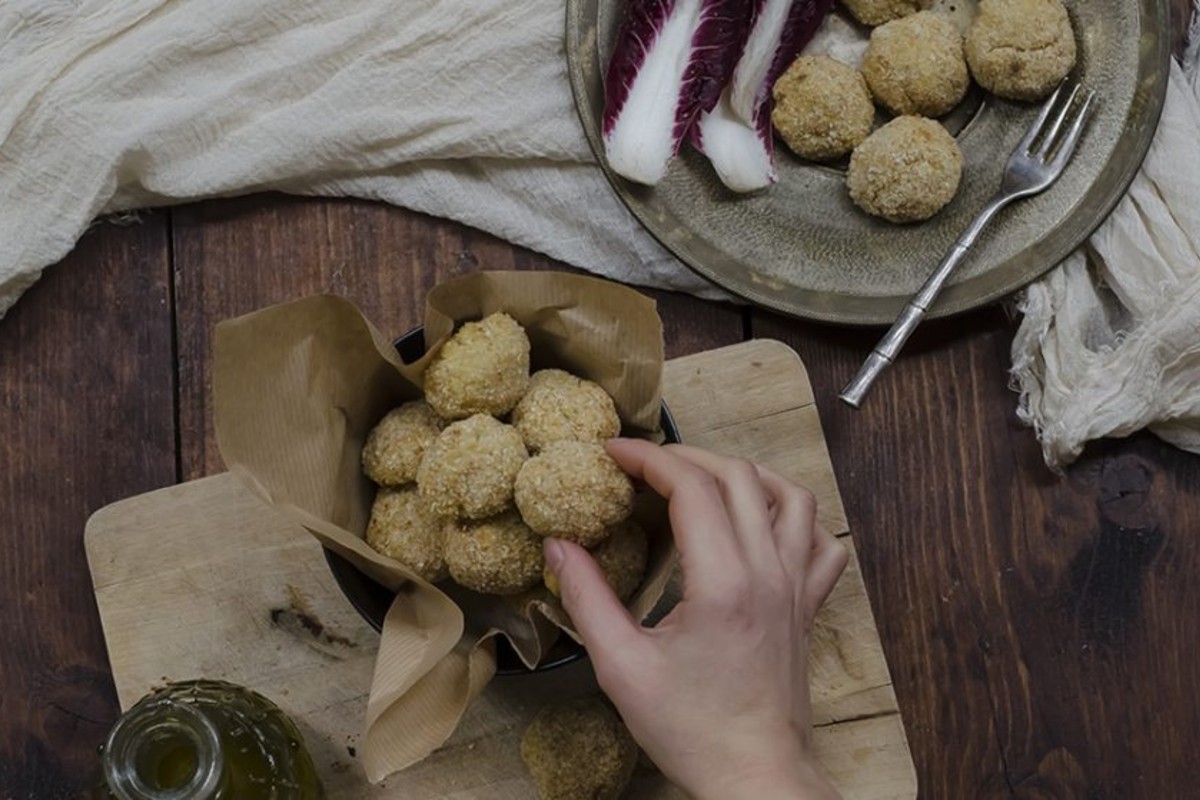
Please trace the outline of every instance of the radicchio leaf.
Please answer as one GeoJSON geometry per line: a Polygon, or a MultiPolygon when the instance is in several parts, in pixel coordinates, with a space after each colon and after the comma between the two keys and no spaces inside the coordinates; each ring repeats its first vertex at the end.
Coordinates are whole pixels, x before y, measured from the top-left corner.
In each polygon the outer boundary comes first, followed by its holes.
{"type": "Polygon", "coordinates": [[[693,134],[693,145],[707,156],[721,180],[730,189],[740,192],[755,191],[769,186],[776,178],[773,161],[774,143],[771,122],[772,99],[771,90],[775,81],[808,44],[831,9],[834,0],[759,0],[752,19],[748,38],[734,70],[732,79],[713,110],[703,114],[693,134]]]}
{"type": "Polygon", "coordinates": [[[652,185],[658,183],[702,112],[712,109],[729,79],[749,29],[754,0],[629,0],[628,11],[621,25],[606,77],[602,133],[608,165],[617,173],[636,182],[652,185]]]}

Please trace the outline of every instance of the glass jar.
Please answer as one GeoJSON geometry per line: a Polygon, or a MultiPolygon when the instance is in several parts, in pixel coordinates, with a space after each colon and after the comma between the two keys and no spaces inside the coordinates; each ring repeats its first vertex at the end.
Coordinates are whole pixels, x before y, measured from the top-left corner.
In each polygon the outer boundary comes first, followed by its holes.
{"type": "Polygon", "coordinates": [[[271,701],[249,689],[220,681],[202,680],[171,684],[141,699],[118,720],[100,751],[104,785],[101,796],[121,800],[317,800],[324,797],[312,761],[295,724],[271,701]]]}

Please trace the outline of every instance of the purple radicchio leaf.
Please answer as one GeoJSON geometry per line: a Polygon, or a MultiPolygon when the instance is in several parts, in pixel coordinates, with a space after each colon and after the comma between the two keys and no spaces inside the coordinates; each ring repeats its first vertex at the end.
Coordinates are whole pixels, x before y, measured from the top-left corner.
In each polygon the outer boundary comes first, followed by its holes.
{"type": "Polygon", "coordinates": [[[629,179],[652,186],[665,176],[667,166],[703,111],[713,108],[730,77],[749,28],[753,0],[630,0],[614,49],[605,81],[605,107],[601,128],[609,167],[629,179]]]}
{"type": "Polygon", "coordinates": [[[773,160],[774,142],[771,121],[772,100],[771,89],[775,81],[800,53],[812,38],[831,9],[833,0],[759,0],[751,24],[751,30],[730,82],[725,88],[717,104],[710,112],[703,114],[693,133],[693,145],[708,157],[719,177],[728,188],[738,192],[755,191],[769,186],[776,178],[773,160]]]}

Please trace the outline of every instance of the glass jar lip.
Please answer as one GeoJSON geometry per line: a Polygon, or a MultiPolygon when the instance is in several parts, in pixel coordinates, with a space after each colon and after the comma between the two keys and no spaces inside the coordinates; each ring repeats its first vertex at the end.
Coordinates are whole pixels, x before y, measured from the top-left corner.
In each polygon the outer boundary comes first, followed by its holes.
{"type": "Polygon", "coordinates": [[[169,697],[156,697],[152,695],[140,701],[123,716],[109,733],[103,748],[102,765],[110,789],[119,800],[209,800],[215,797],[222,783],[223,761],[219,732],[209,718],[191,703],[181,702],[169,697]],[[173,789],[157,789],[148,785],[138,768],[138,755],[142,750],[167,736],[173,736],[192,749],[195,759],[195,767],[191,777],[185,784],[173,789]]]}

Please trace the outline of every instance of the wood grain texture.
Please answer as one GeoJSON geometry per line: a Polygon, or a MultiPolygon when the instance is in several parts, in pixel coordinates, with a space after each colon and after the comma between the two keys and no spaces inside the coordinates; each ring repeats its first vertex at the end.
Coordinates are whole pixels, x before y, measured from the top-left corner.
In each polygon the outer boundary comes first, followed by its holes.
{"type": "Polygon", "coordinates": [[[68,258],[52,267],[0,324],[0,462],[0,757],[0,797],[51,800],[76,796],[82,782],[97,766],[95,748],[118,713],[82,546],[82,526],[91,511],[122,497],[176,481],[169,281],[164,218],[152,215],[137,226],[118,228],[106,223],[92,229],[68,258]]]}
{"type": "MultiPolygon", "coordinates": [[[[596,691],[586,662],[536,676],[497,679],[469,711],[451,741],[429,759],[371,788],[350,760],[352,743],[361,729],[377,638],[354,614],[335,586],[313,538],[250,496],[235,478],[223,475],[127,500],[103,510],[88,523],[87,548],[121,702],[128,706],[157,682],[200,675],[237,681],[268,693],[303,724],[331,797],[513,799],[530,797],[532,788],[516,751],[522,730],[538,709],[555,699],[596,691]]],[[[814,488],[826,509],[825,521],[833,530],[846,531],[837,489],[802,365],[791,350],[775,342],[754,342],[668,362],[664,383],[685,439],[705,445],[726,440],[732,453],[757,459],[814,488]],[[752,434],[765,423],[792,448],[759,453],[760,439],[752,434]],[[745,395],[716,391],[727,384],[746,388],[745,395]],[[697,395],[717,402],[687,402],[697,395]]],[[[916,792],[911,759],[861,574],[853,561],[815,621],[812,643],[814,742],[818,759],[848,798],[913,798],[916,792]]],[[[630,800],[683,797],[650,770],[640,771],[630,800]]]]}
{"type": "Polygon", "coordinates": [[[1200,566],[1200,460],[1147,436],[1096,445],[1061,479],[1045,469],[1034,435],[1014,417],[1016,396],[1006,388],[1012,325],[997,309],[926,326],[857,412],[835,398],[873,343],[878,331],[837,331],[756,312],[753,333],[782,339],[796,348],[809,368],[846,507],[908,729],[923,795],[932,798],[1090,798],[1127,800],[1190,796],[1188,745],[1200,739],[1200,642],[1195,635],[1200,589],[1193,578],[1200,566]]]}
{"type": "MultiPolygon", "coordinates": [[[[213,326],[219,321],[313,293],[327,292],[349,297],[382,330],[397,336],[422,322],[425,295],[437,282],[482,269],[568,269],[548,257],[516,248],[489,235],[462,225],[382,205],[351,201],[324,201],[278,196],[263,196],[185,206],[172,212],[178,322],[182,476],[187,479],[222,471],[209,409],[213,326]]],[[[647,292],[657,300],[664,325],[668,358],[740,341],[744,334],[742,309],[665,292],[647,292]]]]}

